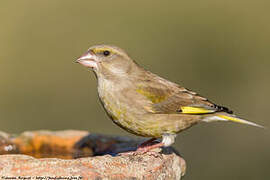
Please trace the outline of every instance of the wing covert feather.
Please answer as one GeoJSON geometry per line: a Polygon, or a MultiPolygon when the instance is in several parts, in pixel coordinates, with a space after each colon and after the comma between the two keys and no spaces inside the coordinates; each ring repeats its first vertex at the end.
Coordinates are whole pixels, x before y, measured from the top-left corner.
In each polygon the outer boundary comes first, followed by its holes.
{"type": "Polygon", "coordinates": [[[146,97],[150,103],[150,107],[146,107],[153,113],[180,113],[191,112],[186,110],[190,110],[193,112],[189,114],[195,114],[194,109],[188,107],[195,107],[202,110],[197,113],[198,114],[212,113],[222,111],[232,113],[228,108],[214,104],[207,99],[201,96],[194,92],[180,86],[176,84],[159,77],[146,81],[143,83],[138,83],[136,87],[137,87],[136,92],[146,97]],[[181,107],[185,107],[185,111],[182,111],[181,107]]]}

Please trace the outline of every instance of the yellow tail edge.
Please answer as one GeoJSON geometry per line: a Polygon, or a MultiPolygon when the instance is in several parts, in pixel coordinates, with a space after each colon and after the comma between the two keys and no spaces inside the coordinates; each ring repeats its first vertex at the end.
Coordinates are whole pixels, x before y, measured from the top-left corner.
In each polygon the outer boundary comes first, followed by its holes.
{"type": "Polygon", "coordinates": [[[245,120],[235,117],[224,115],[215,115],[218,117],[224,120],[226,120],[238,123],[245,124],[261,128],[265,128],[265,127],[249,121],[245,120]]]}

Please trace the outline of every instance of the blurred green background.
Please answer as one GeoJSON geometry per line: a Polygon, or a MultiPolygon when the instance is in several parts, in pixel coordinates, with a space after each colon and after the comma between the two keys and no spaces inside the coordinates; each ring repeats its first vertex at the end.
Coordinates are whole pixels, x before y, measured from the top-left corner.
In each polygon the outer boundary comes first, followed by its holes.
{"type": "MultiPolygon", "coordinates": [[[[113,124],[107,117],[98,101],[96,86],[96,80],[93,74],[73,61],[85,52],[89,46],[102,43],[109,44],[114,44],[128,51],[130,55],[149,70],[186,87],[200,93],[218,104],[225,105],[234,110],[236,114],[244,118],[270,127],[268,116],[269,109],[270,73],[270,10],[270,2],[261,0],[253,1],[242,0],[166,1],[149,0],[125,1],[89,1],[59,0],[55,1],[17,0],[1,0],[0,5],[0,113],[1,130],[11,133],[19,133],[26,130],[48,129],[53,130],[74,129],[88,130],[95,133],[118,134],[126,136],[132,136],[113,124]]],[[[188,164],[186,179],[191,180],[259,179],[266,180],[270,178],[270,152],[269,129],[265,130],[248,126],[230,123],[214,123],[206,124],[202,123],[178,135],[177,141],[174,146],[182,153],[188,164]]]]}

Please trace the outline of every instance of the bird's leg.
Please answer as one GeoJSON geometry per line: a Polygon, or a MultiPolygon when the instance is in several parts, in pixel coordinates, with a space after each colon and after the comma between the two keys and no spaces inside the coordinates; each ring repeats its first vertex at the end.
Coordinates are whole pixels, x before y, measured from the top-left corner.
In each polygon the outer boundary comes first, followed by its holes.
{"type": "Polygon", "coordinates": [[[146,152],[150,151],[152,149],[159,148],[164,146],[167,147],[173,144],[175,140],[176,135],[174,134],[167,134],[167,133],[162,135],[162,142],[161,142],[154,144],[150,144],[152,142],[156,139],[154,138],[153,138],[149,140],[144,143],[143,142],[144,146],[139,146],[136,151],[137,152],[145,153],[146,152]],[[148,145],[149,143],[150,145],[148,145]]]}
{"type": "Polygon", "coordinates": [[[163,147],[164,145],[164,143],[162,142],[157,143],[155,144],[142,147],[140,147],[134,152],[140,153],[144,153],[148,152],[153,149],[163,147]]]}
{"type": "Polygon", "coordinates": [[[162,142],[161,142],[154,144],[149,144],[151,143],[156,139],[154,138],[153,138],[143,143],[138,147],[136,151],[130,152],[121,153],[121,155],[132,155],[143,154],[148,152],[155,156],[160,153],[158,153],[153,151],[149,151],[156,148],[164,147],[162,146],[167,147],[173,144],[176,136],[175,134],[163,134],[162,137],[162,142]]]}
{"type": "MultiPolygon", "coordinates": [[[[136,151],[128,152],[119,153],[122,155],[134,155],[143,154],[150,151],[152,149],[159,148],[157,147],[162,147],[163,145],[163,143],[160,143],[152,144],[154,140],[155,142],[156,138],[152,138],[144,142],[139,145],[136,151]]],[[[155,156],[156,156],[156,152],[153,152],[155,156]]]]}
{"type": "Polygon", "coordinates": [[[146,146],[156,140],[156,138],[152,138],[142,143],[138,146],[138,148],[142,148],[146,146]]]}

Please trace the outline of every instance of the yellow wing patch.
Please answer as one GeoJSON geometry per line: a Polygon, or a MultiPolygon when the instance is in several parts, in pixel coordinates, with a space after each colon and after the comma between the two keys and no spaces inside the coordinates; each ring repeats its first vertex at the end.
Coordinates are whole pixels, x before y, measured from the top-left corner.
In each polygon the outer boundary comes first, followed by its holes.
{"type": "Polygon", "coordinates": [[[163,101],[166,97],[164,96],[158,95],[149,91],[145,90],[141,88],[137,88],[139,89],[136,89],[136,93],[137,92],[142,95],[144,96],[152,102],[154,103],[158,103],[163,101]]]}
{"type": "Polygon", "coordinates": [[[211,113],[215,112],[215,110],[211,110],[199,107],[194,107],[184,106],[182,107],[181,108],[181,113],[188,114],[202,114],[211,113]]]}

